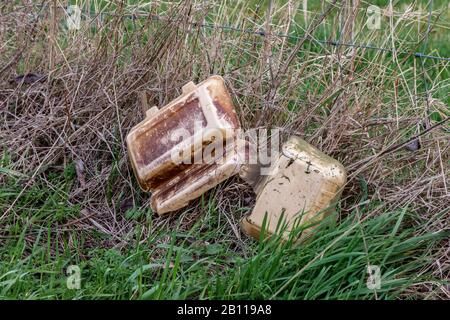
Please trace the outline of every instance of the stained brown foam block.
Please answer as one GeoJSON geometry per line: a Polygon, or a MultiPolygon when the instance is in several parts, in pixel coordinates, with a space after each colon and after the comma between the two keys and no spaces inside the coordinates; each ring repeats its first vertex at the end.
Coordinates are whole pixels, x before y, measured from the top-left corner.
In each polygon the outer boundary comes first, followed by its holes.
{"type": "Polygon", "coordinates": [[[148,110],[146,118],[132,129],[126,138],[127,142],[129,157],[137,179],[143,191],[152,191],[152,207],[159,215],[180,209],[185,206],[191,201],[224,180],[237,173],[240,167],[238,156],[235,133],[240,126],[233,104],[222,78],[218,76],[213,76],[195,86],[192,81],[183,87],[183,94],[179,97],[160,109],[154,107],[148,110]],[[225,156],[221,161],[213,161],[205,162],[203,158],[205,150],[212,144],[224,142],[224,146],[215,156],[225,156]]]}
{"type": "MultiPolygon", "coordinates": [[[[328,156],[298,137],[291,137],[282,147],[282,151],[271,167],[269,174],[263,177],[255,189],[257,193],[256,203],[250,215],[242,220],[241,224],[246,233],[258,239],[266,216],[266,230],[269,235],[275,233],[281,217],[286,226],[283,235],[286,239],[295,224],[300,225],[323,219],[324,215],[329,214],[339,197],[346,180],[346,172],[344,167],[336,160],[328,156]]],[[[307,229],[306,234],[312,230],[307,229]]]]}
{"type": "Polygon", "coordinates": [[[232,142],[228,144],[228,149],[224,150],[222,158],[220,161],[209,164],[197,165],[192,165],[176,176],[156,189],[152,196],[151,205],[154,210],[160,214],[173,211],[186,206],[193,199],[197,198],[218,184],[239,172],[242,164],[242,149],[238,149],[238,145],[232,142]]]}

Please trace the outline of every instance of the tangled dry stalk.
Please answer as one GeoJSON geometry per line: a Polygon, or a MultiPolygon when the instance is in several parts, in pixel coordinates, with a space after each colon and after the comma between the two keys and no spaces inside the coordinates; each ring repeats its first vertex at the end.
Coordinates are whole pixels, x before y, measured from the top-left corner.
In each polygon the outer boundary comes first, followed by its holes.
{"type": "MultiPolygon", "coordinates": [[[[94,236],[85,246],[127,246],[137,222],[124,219],[124,213],[128,208],[147,209],[149,197],[139,191],[128,162],[124,139],[130,128],[142,119],[143,111],[139,102],[139,94],[145,91],[149,105],[162,106],[179,95],[182,85],[191,80],[198,82],[212,74],[220,74],[226,79],[244,128],[263,126],[282,128],[287,135],[295,133],[342,162],[348,170],[350,179],[343,195],[341,214],[365,208],[365,214],[381,214],[400,208],[418,212],[432,231],[449,228],[449,172],[448,105],[433,96],[438,89],[448,87],[448,82],[429,76],[428,71],[448,68],[448,62],[439,62],[422,71],[419,60],[385,52],[370,53],[368,49],[324,45],[315,41],[318,28],[324,24],[344,26],[340,35],[333,31],[330,39],[340,36],[341,41],[355,40],[356,17],[362,3],[325,1],[324,14],[314,17],[307,30],[308,38],[297,43],[277,35],[299,27],[293,19],[297,9],[293,1],[259,11],[242,5],[231,8],[224,5],[204,4],[190,1],[163,9],[154,2],[149,8],[151,15],[134,19],[123,19],[129,12],[119,4],[108,17],[99,15],[90,22],[84,22],[81,31],[69,31],[60,26],[64,16],[61,8],[52,16],[51,1],[43,0],[40,8],[28,0],[18,7],[14,1],[2,1],[0,23],[0,82],[1,152],[9,154],[12,160],[11,170],[17,173],[24,190],[0,213],[0,226],[22,217],[16,204],[27,189],[39,181],[52,189],[51,173],[61,174],[70,163],[75,165],[77,178],[68,193],[67,207],[78,205],[82,209],[79,218],[62,222],[54,226],[55,237],[63,237],[66,230],[93,230],[111,235],[113,240],[99,243],[94,236]],[[204,16],[214,11],[214,23],[224,25],[238,22],[240,29],[265,30],[265,36],[202,27],[204,16]],[[365,184],[368,188],[366,201],[359,202],[365,184]],[[441,120],[431,119],[431,113],[441,115],[441,120]],[[428,95],[423,86],[424,78],[428,81],[428,95]],[[34,72],[35,77],[15,78],[34,72]],[[153,19],[153,14],[164,18],[153,19]]],[[[228,237],[240,247],[246,240],[240,233],[237,223],[242,211],[235,210],[252,202],[250,189],[238,180],[236,184],[226,183],[214,191],[219,212],[225,216],[230,225],[228,237]]],[[[149,236],[156,228],[179,225],[187,229],[204,210],[199,200],[181,215],[154,219],[152,226],[144,228],[144,234],[149,236]]],[[[384,34],[368,33],[367,39],[382,38],[385,45],[395,41],[398,50],[407,45],[392,36],[407,28],[413,18],[406,17],[397,27],[387,29],[384,34]]],[[[442,279],[450,278],[449,240],[442,247],[433,268],[442,279]]],[[[2,174],[0,180],[2,184],[9,178],[2,174]]],[[[27,239],[32,243],[34,235],[30,234],[27,239]]],[[[443,295],[450,295],[444,287],[443,295]]],[[[426,12],[420,18],[426,20],[426,12]]]]}

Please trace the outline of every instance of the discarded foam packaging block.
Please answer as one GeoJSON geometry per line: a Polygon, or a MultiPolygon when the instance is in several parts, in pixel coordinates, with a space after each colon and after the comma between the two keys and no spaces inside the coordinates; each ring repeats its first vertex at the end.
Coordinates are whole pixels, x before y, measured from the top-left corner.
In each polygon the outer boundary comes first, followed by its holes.
{"type": "MultiPolygon", "coordinates": [[[[344,167],[336,160],[328,156],[298,137],[292,136],[282,147],[282,151],[276,161],[272,164],[270,173],[262,178],[255,186],[257,197],[255,206],[250,214],[240,222],[247,234],[259,239],[264,219],[267,212],[266,231],[268,235],[275,233],[281,215],[287,226],[282,236],[286,239],[295,223],[299,225],[322,219],[329,212],[333,205],[339,198],[343,187],[346,182],[346,172],[344,167]]],[[[244,180],[248,176],[247,172],[244,168],[240,173],[244,180]]],[[[308,234],[312,229],[306,229],[302,234],[308,234]]]]}
{"type": "Polygon", "coordinates": [[[238,145],[230,142],[228,149],[224,149],[223,157],[220,161],[209,164],[201,165],[193,165],[187,168],[176,176],[160,187],[156,189],[152,195],[151,204],[152,208],[160,214],[176,210],[186,206],[192,200],[199,197],[206,192],[218,184],[232,176],[236,175],[239,171],[242,164],[241,155],[244,151],[238,149],[238,145]]]}
{"type": "Polygon", "coordinates": [[[223,79],[219,76],[213,76],[197,85],[191,82],[182,87],[182,95],[160,109],[154,107],[148,110],[145,119],[134,127],[127,136],[127,142],[129,157],[138,182],[143,190],[152,192],[151,205],[154,211],[161,215],[168,212],[177,210],[185,206],[191,201],[239,171],[241,161],[238,161],[238,148],[235,138],[235,131],[241,127],[232,102],[223,79]],[[206,163],[201,159],[205,150],[210,144],[228,142],[216,156],[225,155],[221,161],[210,161],[206,163]]]}
{"type": "Polygon", "coordinates": [[[339,197],[342,188],[346,181],[345,169],[340,163],[324,154],[298,137],[292,137],[283,145],[281,154],[271,166],[269,175],[260,175],[260,165],[244,164],[249,152],[249,144],[237,136],[240,125],[233,105],[222,78],[218,76],[213,76],[195,86],[192,81],[183,87],[181,96],[160,109],[154,107],[147,110],[145,119],[131,130],[127,137],[128,152],[134,172],[143,191],[152,191],[151,206],[160,215],[183,208],[190,202],[226,179],[238,173],[248,183],[253,185],[257,198],[256,204],[251,214],[242,220],[242,226],[247,233],[258,238],[263,224],[264,217],[267,213],[267,232],[272,235],[276,230],[279,218],[283,214],[288,224],[284,237],[286,238],[296,218],[301,215],[300,223],[306,223],[314,218],[321,218],[339,197]],[[214,161],[195,161],[198,155],[203,156],[209,148],[217,152],[213,156],[214,161]],[[223,148],[214,148],[225,143],[223,148]]]}

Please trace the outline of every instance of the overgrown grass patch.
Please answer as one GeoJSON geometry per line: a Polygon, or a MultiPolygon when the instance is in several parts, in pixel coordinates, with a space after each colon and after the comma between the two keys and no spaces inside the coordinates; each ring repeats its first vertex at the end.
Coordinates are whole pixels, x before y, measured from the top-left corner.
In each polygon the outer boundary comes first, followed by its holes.
{"type": "MultiPolygon", "coordinates": [[[[92,15],[83,18],[81,30],[67,31],[62,12],[53,30],[52,1],[45,1],[43,10],[35,2],[2,1],[0,21],[0,154],[0,292],[2,298],[97,298],[147,299],[164,298],[384,299],[448,297],[450,270],[448,262],[449,180],[449,77],[448,60],[417,58],[414,51],[448,58],[448,7],[446,1],[433,1],[434,7],[428,12],[429,1],[375,1],[383,9],[380,30],[365,28],[367,2],[338,1],[305,39],[306,32],[333,1],[271,1],[230,1],[216,2],[192,1],[174,2],[128,1],[121,7],[111,2],[90,0],[92,15]],[[142,192],[134,179],[124,142],[127,132],[144,117],[138,96],[146,91],[149,105],[163,106],[180,94],[182,85],[191,80],[198,82],[213,74],[223,75],[244,129],[261,127],[282,129],[284,138],[294,133],[344,164],[349,177],[339,205],[336,227],[321,226],[310,240],[297,245],[274,238],[260,244],[240,232],[239,220],[251,210],[255,196],[250,187],[237,178],[224,183],[176,214],[159,218],[150,208],[149,195],[142,192]],[[380,290],[367,289],[367,265],[379,266],[382,278],[380,290]],[[72,264],[81,267],[81,290],[67,289],[67,270],[72,264]],[[23,83],[16,77],[28,73],[45,76],[37,83],[23,83]],[[329,43],[336,42],[371,44],[387,50],[329,43]]],[[[70,1],[82,5],[85,1],[70,1]]]]}

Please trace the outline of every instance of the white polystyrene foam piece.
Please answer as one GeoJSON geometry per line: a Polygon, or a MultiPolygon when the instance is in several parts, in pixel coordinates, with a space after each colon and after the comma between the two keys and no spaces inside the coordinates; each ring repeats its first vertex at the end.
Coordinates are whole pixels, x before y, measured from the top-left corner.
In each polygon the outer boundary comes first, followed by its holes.
{"type": "Polygon", "coordinates": [[[207,86],[200,86],[197,90],[197,94],[202,110],[207,122],[207,127],[218,128],[224,128],[228,125],[224,120],[219,117],[216,109],[206,87],[207,86]]]}

